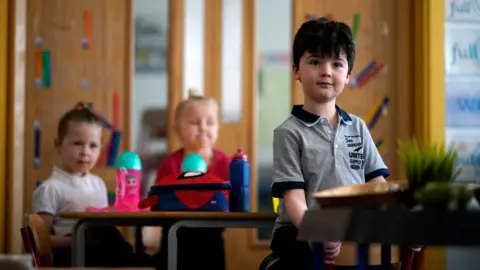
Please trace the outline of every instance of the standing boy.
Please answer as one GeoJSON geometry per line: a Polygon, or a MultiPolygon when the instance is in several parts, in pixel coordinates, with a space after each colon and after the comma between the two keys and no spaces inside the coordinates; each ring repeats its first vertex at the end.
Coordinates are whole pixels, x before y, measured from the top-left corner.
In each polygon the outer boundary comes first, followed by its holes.
{"type": "MultiPolygon", "coordinates": [[[[274,172],[272,188],[272,196],[280,199],[278,210],[279,216],[275,223],[271,246],[273,253],[278,259],[277,267],[281,269],[311,269],[312,253],[309,243],[296,240],[297,230],[307,209],[315,206],[316,202],[312,197],[313,193],[333,187],[371,182],[384,182],[389,172],[376,148],[365,122],[358,117],[347,113],[336,105],[336,99],[348,83],[351,76],[355,55],[355,45],[350,27],[344,23],[322,18],[305,22],[296,33],[293,45],[293,71],[296,79],[301,83],[304,94],[304,104],[294,106],[288,119],[275,129],[273,142],[274,160],[274,172]]],[[[328,264],[340,253],[341,242],[327,242],[325,246],[325,257],[328,264]]],[[[355,267],[335,266],[335,269],[355,269],[355,267]]]]}

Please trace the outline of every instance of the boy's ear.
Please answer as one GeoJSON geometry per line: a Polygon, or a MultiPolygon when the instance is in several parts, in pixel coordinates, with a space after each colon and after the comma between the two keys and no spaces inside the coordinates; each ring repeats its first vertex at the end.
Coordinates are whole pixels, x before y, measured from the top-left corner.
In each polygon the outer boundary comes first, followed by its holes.
{"type": "Polygon", "coordinates": [[[62,144],[60,139],[56,138],[54,140],[54,147],[57,153],[60,154],[60,148],[61,144],[62,144]]]}
{"type": "Polygon", "coordinates": [[[297,66],[293,64],[292,67],[293,72],[294,76],[294,79],[300,81],[300,76],[298,72],[298,68],[297,66]]]}
{"type": "Polygon", "coordinates": [[[54,141],[54,147],[57,148],[61,146],[61,141],[57,138],[55,138],[54,141]]]}
{"type": "Polygon", "coordinates": [[[351,73],[348,73],[347,76],[346,81],[346,85],[350,84],[349,83],[349,81],[351,77],[351,73]]]}

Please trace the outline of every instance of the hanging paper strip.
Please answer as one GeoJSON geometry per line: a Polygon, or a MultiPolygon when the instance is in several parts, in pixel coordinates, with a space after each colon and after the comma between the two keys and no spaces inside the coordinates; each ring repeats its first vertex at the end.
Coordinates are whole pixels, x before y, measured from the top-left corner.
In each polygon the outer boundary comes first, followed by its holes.
{"type": "Polygon", "coordinates": [[[306,14],[304,17],[304,21],[308,21],[315,20],[318,18],[314,15],[310,14],[306,14]]]}
{"type": "Polygon", "coordinates": [[[357,11],[355,14],[354,12],[353,20],[352,31],[353,39],[356,40],[357,38],[358,33],[360,25],[360,15],[357,11]]]}
{"type": "MultiPolygon", "coordinates": [[[[304,17],[304,21],[306,21],[315,20],[319,18],[315,15],[310,14],[306,14],[304,17]]],[[[332,13],[328,13],[324,16],[330,20],[334,20],[334,17],[332,13]]]]}
{"type": "Polygon", "coordinates": [[[113,110],[112,112],[113,118],[112,122],[114,130],[115,129],[117,129],[119,125],[119,116],[120,110],[119,106],[120,106],[119,94],[116,90],[113,94],[112,108],[113,110]]]}
{"type": "Polygon", "coordinates": [[[41,58],[42,65],[42,80],[43,86],[49,88],[51,85],[51,55],[50,51],[46,51],[48,50],[42,52],[42,60],[41,58]]]}
{"type": "Polygon", "coordinates": [[[41,88],[43,85],[42,80],[43,76],[42,65],[42,53],[41,51],[37,51],[36,53],[35,51],[35,87],[37,88],[41,88]]]}
{"type": "Polygon", "coordinates": [[[118,156],[121,140],[121,132],[119,131],[113,130],[111,136],[107,154],[106,158],[107,158],[106,162],[106,166],[110,167],[114,167],[115,165],[117,155],[118,156]]]}
{"type": "Polygon", "coordinates": [[[113,110],[112,112],[113,118],[113,129],[106,157],[107,158],[106,163],[107,166],[114,166],[119,151],[121,139],[121,134],[122,133],[117,130],[119,123],[119,96],[118,92],[115,91],[113,94],[112,106],[113,110]]]}
{"type": "Polygon", "coordinates": [[[377,148],[377,149],[379,152],[382,151],[386,144],[386,141],[384,140],[378,140],[374,142],[376,143],[375,144],[377,148]]]}
{"type": "Polygon", "coordinates": [[[371,60],[358,74],[358,75],[350,79],[349,86],[353,88],[356,87],[357,87],[358,81],[362,80],[374,69],[377,64],[375,60],[371,60]]]}
{"type": "Polygon", "coordinates": [[[387,108],[389,102],[389,98],[388,97],[384,97],[379,101],[373,109],[373,110],[366,119],[366,122],[369,129],[373,129],[384,112],[387,108]]]}
{"type": "Polygon", "coordinates": [[[365,77],[358,81],[357,79],[357,83],[356,87],[360,87],[359,88],[363,86],[369,81],[377,75],[379,74],[379,72],[386,66],[382,63],[378,65],[377,65],[368,73],[367,73],[365,77]]]}
{"type": "Polygon", "coordinates": [[[40,160],[41,156],[40,157],[41,145],[41,125],[39,121],[34,121],[33,127],[34,131],[34,151],[33,164],[35,168],[39,168],[40,164],[40,160]]]}
{"type": "Polygon", "coordinates": [[[383,63],[379,64],[374,60],[372,60],[360,71],[358,75],[352,78],[349,83],[349,87],[354,88],[359,88],[363,86],[369,81],[377,75],[379,74],[379,73],[385,66],[383,63]]]}
{"type": "Polygon", "coordinates": [[[93,42],[92,31],[92,15],[90,10],[88,10],[84,12],[84,37],[82,41],[82,45],[84,48],[88,48],[92,46],[93,42]]]}

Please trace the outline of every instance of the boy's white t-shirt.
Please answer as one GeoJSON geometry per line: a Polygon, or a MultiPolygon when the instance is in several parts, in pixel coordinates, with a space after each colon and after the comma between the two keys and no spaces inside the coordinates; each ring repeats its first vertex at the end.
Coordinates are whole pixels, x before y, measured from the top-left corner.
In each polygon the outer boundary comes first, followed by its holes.
{"type": "MultiPolygon", "coordinates": [[[[50,177],[41,184],[35,191],[33,197],[33,213],[48,213],[56,217],[61,212],[84,212],[87,207],[92,207],[103,208],[108,207],[108,199],[106,186],[103,180],[98,176],[88,173],[83,176],[77,176],[66,172],[56,167],[55,166],[50,177]]],[[[64,235],[71,234],[74,226],[77,220],[56,218],[54,222],[55,235],[64,235]]]]}

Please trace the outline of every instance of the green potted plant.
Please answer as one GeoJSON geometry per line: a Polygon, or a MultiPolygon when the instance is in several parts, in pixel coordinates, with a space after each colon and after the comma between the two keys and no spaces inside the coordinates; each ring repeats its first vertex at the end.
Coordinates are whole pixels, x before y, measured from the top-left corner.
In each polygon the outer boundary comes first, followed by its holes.
{"type": "Polygon", "coordinates": [[[416,204],[421,204],[427,208],[438,208],[447,209],[453,207],[463,207],[473,197],[473,190],[468,186],[455,183],[455,180],[461,172],[461,168],[456,168],[455,163],[457,156],[456,150],[452,147],[445,148],[445,144],[433,144],[420,146],[415,139],[399,142],[398,151],[406,172],[409,188],[405,195],[405,203],[410,207],[416,204]]]}

